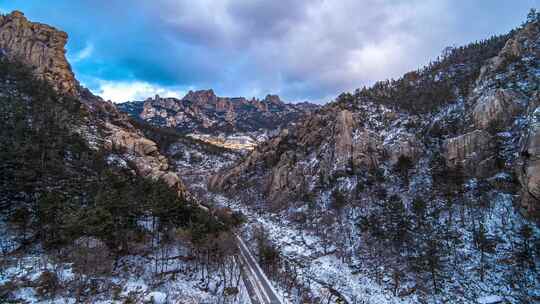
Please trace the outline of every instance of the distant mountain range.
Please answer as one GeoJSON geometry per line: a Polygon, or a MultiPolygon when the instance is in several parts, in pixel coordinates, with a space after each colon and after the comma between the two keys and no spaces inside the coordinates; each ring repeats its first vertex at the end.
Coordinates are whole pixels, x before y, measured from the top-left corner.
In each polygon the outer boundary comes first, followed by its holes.
{"type": "Polygon", "coordinates": [[[252,132],[269,131],[281,128],[318,109],[318,105],[306,102],[295,104],[285,103],[276,95],[269,95],[261,100],[253,98],[249,99],[242,97],[217,97],[213,90],[201,90],[199,91],[190,91],[183,99],[171,98],[164,98],[157,96],[141,101],[128,102],[117,105],[118,109],[127,113],[133,117],[147,122],[155,126],[173,128],[183,133],[230,134],[252,132]]]}

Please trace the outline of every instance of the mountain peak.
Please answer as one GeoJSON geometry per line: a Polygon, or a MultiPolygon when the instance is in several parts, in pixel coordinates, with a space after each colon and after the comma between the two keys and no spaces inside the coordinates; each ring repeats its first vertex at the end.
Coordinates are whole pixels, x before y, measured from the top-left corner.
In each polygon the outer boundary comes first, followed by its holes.
{"type": "Polygon", "coordinates": [[[264,98],[263,102],[265,102],[271,104],[281,105],[284,104],[283,102],[278,95],[275,95],[269,94],[264,98]]]}
{"type": "Polygon", "coordinates": [[[13,18],[25,18],[24,13],[20,11],[16,10],[13,10],[15,11],[11,11],[13,12],[9,14],[6,16],[11,16],[13,18]]]}
{"type": "Polygon", "coordinates": [[[10,58],[20,60],[24,63],[34,68],[34,72],[38,77],[47,81],[56,89],[60,92],[76,95],[78,84],[67,60],[65,56],[66,51],[65,47],[68,37],[66,33],[55,28],[44,24],[32,22],[27,19],[21,11],[14,11],[10,14],[6,15],[0,15],[0,50],[10,58]]]}
{"type": "Polygon", "coordinates": [[[319,107],[313,104],[309,106],[305,105],[298,106],[284,103],[278,95],[268,95],[262,100],[256,98],[248,99],[244,97],[218,97],[212,89],[189,91],[182,99],[168,98],[162,98],[157,95],[153,98],[149,98],[142,102],[129,102],[118,105],[120,109],[133,116],[144,120],[158,126],[164,126],[176,129],[183,132],[220,133],[232,134],[238,132],[253,132],[263,130],[272,130],[284,126],[319,107]]]}
{"type": "Polygon", "coordinates": [[[212,89],[209,89],[205,90],[189,91],[187,95],[183,98],[183,100],[206,104],[207,103],[214,101],[218,98],[217,97],[215,93],[212,89]]]}

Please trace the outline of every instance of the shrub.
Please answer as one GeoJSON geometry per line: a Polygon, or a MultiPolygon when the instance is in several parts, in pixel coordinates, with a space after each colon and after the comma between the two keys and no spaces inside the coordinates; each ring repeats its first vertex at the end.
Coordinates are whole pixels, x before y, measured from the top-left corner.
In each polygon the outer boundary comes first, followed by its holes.
{"type": "Polygon", "coordinates": [[[97,239],[89,237],[83,237],[75,241],[69,253],[69,257],[73,264],[74,270],[80,273],[87,274],[104,275],[109,273],[112,269],[113,261],[110,255],[110,252],[107,246],[101,241],[97,239]]]}
{"type": "Polygon", "coordinates": [[[3,303],[16,303],[14,293],[19,287],[14,281],[10,280],[2,284],[0,284],[0,302],[3,303]]]}
{"type": "Polygon", "coordinates": [[[43,298],[49,298],[55,296],[60,287],[60,282],[57,276],[54,272],[48,271],[44,271],[38,279],[35,289],[38,295],[43,298]]]}
{"type": "Polygon", "coordinates": [[[335,210],[341,210],[347,204],[346,199],[339,189],[337,189],[332,192],[332,198],[331,202],[330,207],[335,210]]]}
{"type": "Polygon", "coordinates": [[[398,160],[394,166],[394,171],[396,171],[401,177],[404,180],[406,184],[408,184],[409,174],[409,170],[413,168],[414,164],[412,160],[408,157],[404,155],[400,155],[398,159],[398,160]]]}
{"type": "Polygon", "coordinates": [[[219,208],[214,211],[215,216],[227,227],[237,227],[239,226],[246,221],[245,217],[242,213],[238,211],[234,211],[229,208],[219,208]]]}

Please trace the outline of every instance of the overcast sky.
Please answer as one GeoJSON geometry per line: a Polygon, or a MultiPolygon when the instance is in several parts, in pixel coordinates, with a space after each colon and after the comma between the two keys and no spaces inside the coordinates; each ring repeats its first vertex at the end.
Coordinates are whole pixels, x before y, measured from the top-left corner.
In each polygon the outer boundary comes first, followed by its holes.
{"type": "Polygon", "coordinates": [[[187,90],[212,88],[221,96],[261,97],[269,93],[280,94],[284,100],[327,102],[341,92],[371,84],[375,81],[399,76],[405,72],[418,68],[436,57],[446,45],[459,45],[509,31],[524,21],[530,7],[540,7],[538,0],[270,0],[0,0],[0,11],[5,13],[15,9],[22,10],[29,19],[53,25],[69,33],[68,57],[79,80],[97,94],[117,102],[144,98],[157,94],[164,96],[182,96],[187,90]]]}

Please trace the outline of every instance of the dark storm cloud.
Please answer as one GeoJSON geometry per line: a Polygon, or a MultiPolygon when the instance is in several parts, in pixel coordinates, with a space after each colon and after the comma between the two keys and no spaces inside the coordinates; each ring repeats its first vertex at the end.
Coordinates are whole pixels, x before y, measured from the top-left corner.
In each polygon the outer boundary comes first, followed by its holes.
{"type": "Polygon", "coordinates": [[[283,1],[239,0],[160,0],[148,1],[96,0],[78,1],[0,0],[0,10],[21,9],[31,19],[55,25],[70,33],[68,53],[78,77],[95,91],[118,100],[155,93],[170,94],[174,91],[213,87],[219,94],[257,96],[272,92],[281,94],[289,100],[326,100],[344,90],[350,90],[389,77],[396,77],[435,58],[446,45],[458,45],[508,31],[523,20],[528,8],[538,5],[538,0],[509,1],[503,0],[452,0],[297,0],[283,1]]]}

